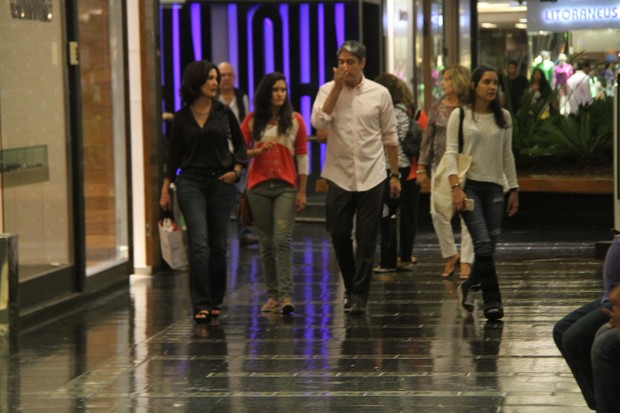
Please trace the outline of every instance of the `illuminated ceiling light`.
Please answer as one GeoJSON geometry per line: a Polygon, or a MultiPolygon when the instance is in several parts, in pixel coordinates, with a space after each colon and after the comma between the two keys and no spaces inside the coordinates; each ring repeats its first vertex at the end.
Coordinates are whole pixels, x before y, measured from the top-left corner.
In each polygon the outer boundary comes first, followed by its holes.
{"type": "Polygon", "coordinates": [[[479,13],[492,12],[526,12],[528,7],[515,2],[478,2],[477,7],[479,13]]]}
{"type": "Polygon", "coordinates": [[[515,26],[515,28],[520,29],[526,30],[527,28],[527,24],[523,23],[516,23],[515,26]]]}
{"type": "Polygon", "coordinates": [[[498,25],[493,23],[481,23],[480,27],[481,26],[483,28],[490,29],[494,29],[498,27],[498,25]]]}

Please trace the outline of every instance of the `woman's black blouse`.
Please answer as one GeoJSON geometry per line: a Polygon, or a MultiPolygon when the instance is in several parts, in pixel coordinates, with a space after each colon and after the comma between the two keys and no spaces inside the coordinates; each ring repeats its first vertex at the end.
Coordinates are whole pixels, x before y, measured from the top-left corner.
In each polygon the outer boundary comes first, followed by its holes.
{"type": "Polygon", "coordinates": [[[202,128],[198,125],[193,116],[190,106],[186,105],[175,113],[169,141],[169,155],[167,167],[167,175],[171,182],[175,181],[178,169],[190,168],[211,171],[231,171],[236,163],[245,165],[247,157],[245,143],[241,133],[239,125],[232,111],[226,105],[214,100],[208,120],[202,128]],[[229,145],[228,133],[229,129],[233,148],[232,153],[229,145]]]}

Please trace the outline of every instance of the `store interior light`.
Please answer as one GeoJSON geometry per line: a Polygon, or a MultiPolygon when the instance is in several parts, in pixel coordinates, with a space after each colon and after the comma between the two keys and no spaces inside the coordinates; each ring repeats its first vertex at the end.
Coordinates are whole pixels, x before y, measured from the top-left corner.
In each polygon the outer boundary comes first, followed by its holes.
{"type": "Polygon", "coordinates": [[[491,23],[482,23],[479,25],[483,28],[490,29],[495,29],[499,26],[497,24],[491,23]]]}
{"type": "Polygon", "coordinates": [[[527,6],[523,5],[516,1],[500,1],[490,2],[484,1],[486,2],[478,2],[477,7],[479,13],[489,13],[496,12],[494,13],[509,12],[527,12],[527,6]]]}
{"type": "Polygon", "coordinates": [[[526,30],[527,28],[527,24],[525,23],[516,23],[515,26],[515,28],[520,29],[526,30]]]}

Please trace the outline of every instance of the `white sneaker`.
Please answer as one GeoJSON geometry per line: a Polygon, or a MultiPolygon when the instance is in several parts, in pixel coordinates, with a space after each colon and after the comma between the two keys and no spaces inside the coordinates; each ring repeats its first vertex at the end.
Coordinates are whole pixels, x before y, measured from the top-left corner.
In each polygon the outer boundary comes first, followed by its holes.
{"type": "Polygon", "coordinates": [[[404,272],[411,271],[414,269],[415,263],[410,261],[408,262],[400,262],[397,268],[398,271],[402,271],[404,272]]]}
{"type": "Polygon", "coordinates": [[[395,268],[387,268],[379,266],[380,267],[375,267],[373,270],[373,272],[378,273],[384,273],[395,272],[398,270],[395,268]]]}

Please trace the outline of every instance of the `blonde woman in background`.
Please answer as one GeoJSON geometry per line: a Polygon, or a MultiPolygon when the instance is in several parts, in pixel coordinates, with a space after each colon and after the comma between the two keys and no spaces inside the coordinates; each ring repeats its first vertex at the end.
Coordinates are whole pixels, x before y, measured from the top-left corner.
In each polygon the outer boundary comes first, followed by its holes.
{"type": "MultiPolygon", "coordinates": [[[[417,171],[417,180],[420,185],[426,184],[429,180],[428,172],[430,168],[430,179],[434,178],[434,173],[446,149],[447,124],[452,111],[460,106],[467,100],[470,88],[470,71],[462,65],[453,65],[443,70],[441,84],[444,95],[440,101],[432,105],[429,113],[427,126],[423,137],[417,171]]],[[[459,279],[468,279],[474,258],[472,239],[462,219],[460,220],[461,236],[461,254],[457,249],[451,222],[442,215],[438,213],[435,207],[435,202],[441,202],[434,191],[435,185],[431,181],[431,195],[430,210],[433,224],[440,246],[442,258],[447,259],[444,269],[441,273],[442,277],[451,277],[454,273],[460,261],[459,279]]],[[[445,200],[451,205],[451,199],[445,200]]]]}

